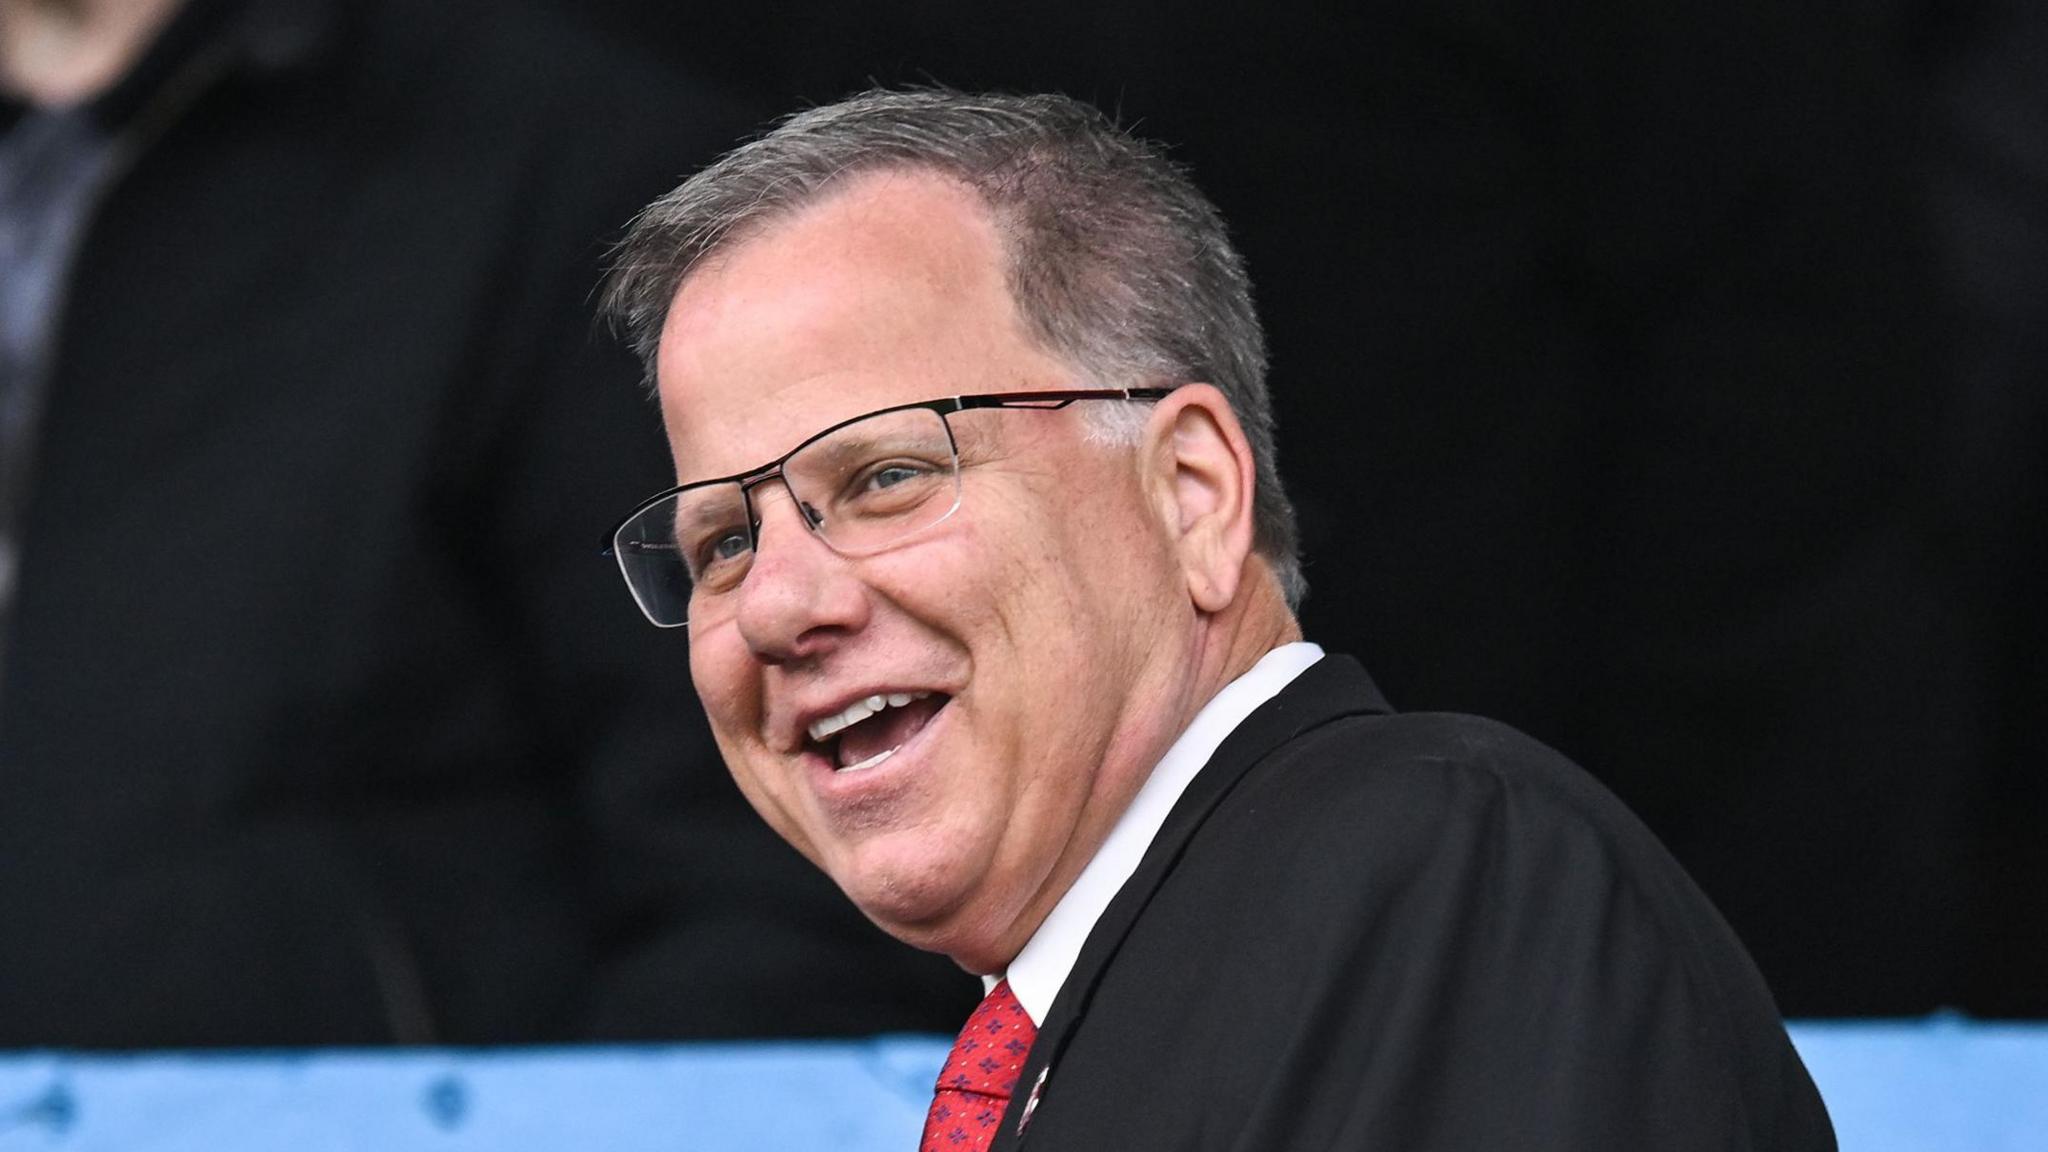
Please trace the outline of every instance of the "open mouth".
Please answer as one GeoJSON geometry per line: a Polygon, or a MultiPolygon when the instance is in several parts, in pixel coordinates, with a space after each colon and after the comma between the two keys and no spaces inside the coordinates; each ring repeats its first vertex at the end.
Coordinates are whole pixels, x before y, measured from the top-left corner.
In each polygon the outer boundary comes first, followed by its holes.
{"type": "Polygon", "coordinates": [[[881,765],[919,732],[951,699],[942,694],[921,691],[877,694],[855,702],[841,712],[813,723],[808,730],[808,747],[824,758],[836,772],[856,772],[881,765]]]}

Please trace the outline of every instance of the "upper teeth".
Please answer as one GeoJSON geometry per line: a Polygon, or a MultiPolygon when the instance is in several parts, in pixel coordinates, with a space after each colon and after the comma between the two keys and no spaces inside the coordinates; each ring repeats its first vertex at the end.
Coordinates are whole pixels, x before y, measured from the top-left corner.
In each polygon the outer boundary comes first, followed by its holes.
{"type": "Polygon", "coordinates": [[[812,740],[821,742],[848,726],[860,722],[889,707],[902,707],[914,700],[928,697],[931,693],[927,691],[904,693],[877,694],[855,701],[838,714],[815,721],[807,729],[812,740]]]}

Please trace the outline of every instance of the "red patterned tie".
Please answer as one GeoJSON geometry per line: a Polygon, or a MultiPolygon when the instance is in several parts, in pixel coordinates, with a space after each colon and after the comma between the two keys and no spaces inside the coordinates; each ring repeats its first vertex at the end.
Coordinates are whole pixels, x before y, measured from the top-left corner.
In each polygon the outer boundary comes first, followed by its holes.
{"type": "Polygon", "coordinates": [[[919,1147],[921,1152],[983,1152],[990,1146],[1037,1030],[1005,981],[997,983],[972,1014],[956,1040],[940,1074],[919,1147]]]}

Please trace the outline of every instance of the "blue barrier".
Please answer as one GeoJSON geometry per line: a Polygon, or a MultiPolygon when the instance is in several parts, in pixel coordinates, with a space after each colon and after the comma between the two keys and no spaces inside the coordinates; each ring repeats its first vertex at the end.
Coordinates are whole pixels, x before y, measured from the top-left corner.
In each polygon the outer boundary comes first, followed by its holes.
{"type": "MultiPolygon", "coordinates": [[[[294,1152],[534,1152],[579,1149],[734,1152],[789,1148],[827,1152],[906,1152],[913,1148],[946,1039],[918,1036],[849,1043],[792,1043],[482,1050],[323,1050],[217,1054],[0,1053],[0,1152],[233,1152],[284,1149],[294,1152]]],[[[1792,1034],[1830,1105],[1843,1148],[1864,1152],[2041,1152],[2048,1147],[2048,1026],[1983,1024],[1938,1018],[1921,1022],[1810,1022],[1793,1025],[1792,1034]]]]}

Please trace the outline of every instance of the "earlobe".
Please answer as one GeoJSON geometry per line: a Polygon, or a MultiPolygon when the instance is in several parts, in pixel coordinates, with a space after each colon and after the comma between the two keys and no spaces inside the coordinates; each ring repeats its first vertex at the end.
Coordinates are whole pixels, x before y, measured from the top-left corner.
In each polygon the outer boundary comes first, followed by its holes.
{"type": "Polygon", "coordinates": [[[1212,614],[1230,606],[1238,594],[1252,542],[1251,512],[1254,471],[1248,441],[1223,395],[1210,384],[1188,384],[1176,389],[1154,412],[1150,433],[1158,504],[1175,541],[1175,550],[1192,604],[1200,611],[1212,614]]]}

